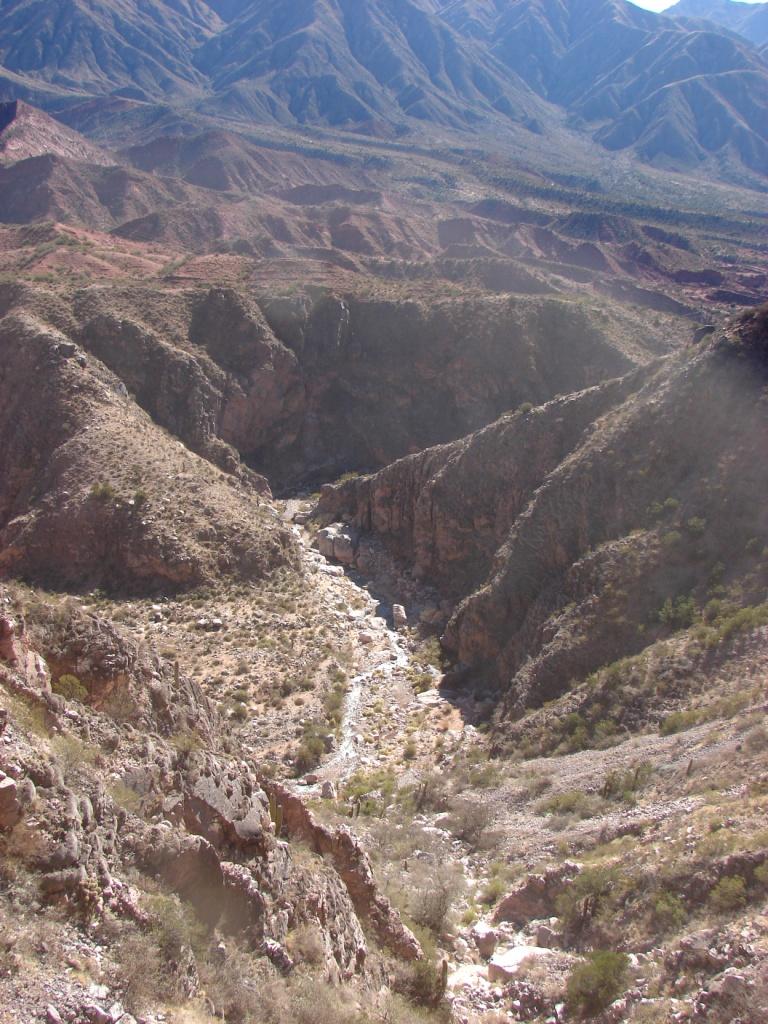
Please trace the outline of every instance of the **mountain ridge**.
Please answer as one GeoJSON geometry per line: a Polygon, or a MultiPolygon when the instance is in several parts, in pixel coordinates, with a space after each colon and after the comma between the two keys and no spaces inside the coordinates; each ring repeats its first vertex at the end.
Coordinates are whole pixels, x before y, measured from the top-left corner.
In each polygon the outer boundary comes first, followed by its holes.
{"type": "Polygon", "coordinates": [[[294,7],[263,2],[206,4],[199,0],[170,5],[153,0],[138,13],[122,0],[69,0],[65,13],[51,0],[15,0],[0,13],[0,59],[5,97],[27,99],[63,113],[86,96],[104,105],[120,99],[151,105],[170,103],[187,117],[225,118],[242,126],[255,123],[328,129],[384,139],[450,132],[461,138],[488,138],[516,131],[542,133],[568,149],[570,133],[595,140],[609,151],[623,151],[663,167],[728,176],[746,171],[763,177],[768,166],[768,66],[748,41],[707,21],[687,22],[641,10],[622,0],[573,0],[565,5],[526,0],[504,5],[461,0],[444,7],[429,0],[389,0],[380,4],[342,0],[304,0],[294,7]]]}

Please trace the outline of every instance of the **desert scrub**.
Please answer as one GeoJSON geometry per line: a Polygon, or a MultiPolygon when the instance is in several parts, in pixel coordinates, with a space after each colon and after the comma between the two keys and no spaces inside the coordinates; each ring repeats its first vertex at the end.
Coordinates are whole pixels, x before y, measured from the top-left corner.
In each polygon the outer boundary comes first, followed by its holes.
{"type": "Polygon", "coordinates": [[[195,951],[201,950],[205,936],[204,928],[189,908],[182,904],[178,898],[165,895],[154,895],[146,898],[151,923],[145,931],[135,931],[125,936],[119,947],[119,980],[125,1003],[132,1012],[137,1013],[151,1006],[184,999],[190,994],[187,988],[189,966],[195,963],[195,951]]]}
{"type": "Polygon", "coordinates": [[[658,613],[658,621],[674,631],[685,629],[692,626],[697,617],[697,608],[695,600],[692,595],[682,595],[674,599],[668,596],[658,613]]]}
{"type": "Polygon", "coordinates": [[[342,795],[351,807],[353,813],[369,816],[381,817],[392,801],[396,785],[396,780],[393,772],[387,768],[368,773],[360,772],[354,774],[345,785],[342,795]]]}
{"type": "Polygon", "coordinates": [[[605,805],[603,799],[596,794],[589,794],[580,790],[572,790],[555,794],[539,802],[535,808],[537,813],[543,815],[566,815],[575,820],[582,820],[596,816],[603,811],[605,805]]]}
{"type": "Polygon", "coordinates": [[[458,797],[451,802],[451,813],[448,823],[448,828],[455,837],[460,839],[472,848],[478,848],[484,838],[491,822],[491,814],[490,809],[476,798],[468,797],[458,797]]]}
{"type": "Polygon", "coordinates": [[[737,875],[722,877],[709,893],[709,904],[717,914],[731,914],[743,909],[747,902],[747,892],[746,883],[743,877],[737,875]]]}
{"type": "Polygon", "coordinates": [[[109,483],[104,481],[100,481],[93,484],[90,491],[91,497],[98,501],[107,502],[115,499],[117,495],[115,488],[109,483]]]}
{"type": "Polygon", "coordinates": [[[672,713],[659,724],[659,731],[662,736],[668,736],[692,728],[697,725],[719,719],[730,719],[747,707],[759,696],[758,692],[745,690],[732,694],[706,705],[672,713]]]}
{"type": "Polygon", "coordinates": [[[617,865],[598,865],[587,868],[577,875],[556,900],[556,911],[567,931],[578,934],[592,920],[608,920],[627,896],[629,889],[628,881],[617,865]]]}
{"type": "Polygon", "coordinates": [[[652,923],[655,929],[662,933],[675,931],[682,927],[688,916],[684,903],[677,895],[667,891],[661,891],[652,901],[652,923]]]}
{"type": "Polygon", "coordinates": [[[294,759],[294,768],[297,776],[303,775],[319,765],[326,748],[324,734],[327,729],[322,723],[315,721],[305,724],[302,739],[296,751],[294,759]]]}
{"type": "Polygon", "coordinates": [[[653,766],[647,761],[631,767],[625,771],[611,772],[607,775],[600,794],[603,799],[620,801],[629,804],[633,804],[637,793],[641,791],[647,784],[654,772],[653,766]]]}
{"type": "Polygon", "coordinates": [[[88,691],[77,676],[70,674],[63,674],[51,684],[52,691],[68,700],[76,700],[82,703],[85,702],[88,696],[88,691]]]}
{"type": "Polygon", "coordinates": [[[572,970],[567,983],[566,1000],[569,1010],[586,1019],[596,1016],[609,1006],[624,990],[628,972],[629,960],[626,954],[607,951],[598,951],[590,954],[586,962],[576,965],[572,970]]]}

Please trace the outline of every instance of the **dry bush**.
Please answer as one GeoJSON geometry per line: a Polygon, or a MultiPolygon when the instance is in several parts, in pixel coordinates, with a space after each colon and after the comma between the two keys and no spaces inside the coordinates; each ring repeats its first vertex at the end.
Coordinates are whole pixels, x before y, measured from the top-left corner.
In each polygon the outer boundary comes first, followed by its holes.
{"type": "MultiPolygon", "coordinates": [[[[455,865],[442,865],[436,868],[432,865],[420,865],[421,870],[413,888],[407,895],[407,903],[411,918],[420,926],[428,928],[437,935],[441,934],[447,925],[451,909],[464,891],[465,885],[461,869],[455,865]]],[[[411,879],[407,883],[410,890],[411,879]]]]}
{"type": "Polygon", "coordinates": [[[293,959],[301,963],[306,963],[317,966],[325,961],[326,952],[322,934],[317,926],[312,924],[302,924],[289,934],[286,944],[293,959]]]}
{"type": "Polygon", "coordinates": [[[467,843],[471,847],[475,848],[479,846],[490,824],[491,816],[489,808],[484,804],[475,799],[467,797],[462,797],[453,801],[451,805],[451,813],[448,826],[453,835],[467,843]]]}

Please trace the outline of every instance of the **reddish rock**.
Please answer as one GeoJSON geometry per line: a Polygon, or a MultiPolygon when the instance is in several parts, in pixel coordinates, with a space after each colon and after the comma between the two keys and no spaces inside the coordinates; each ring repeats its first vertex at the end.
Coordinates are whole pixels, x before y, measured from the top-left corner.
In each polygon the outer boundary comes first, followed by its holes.
{"type": "Polygon", "coordinates": [[[283,810],[283,826],[289,836],[305,841],[318,853],[328,857],[347,888],[357,914],[372,927],[379,941],[404,960],[416,960],[422,957],[422,950],[416,938],[402,922],[398,913],[386,898],[378,891],[369,859],[359,842],[346,827],[342,827],[332,830],[319,823],[301,800],[280,784],[263,779],[262,785],[283,810]]]}
{"type": "Polygon", "coordinates": [[[0,772],[0,829],[5,830],[9,829],[18,823],[22,815],[22,810],[16,781],[0,772]]]}
{"type": "Polygon", "coordinates": [[[521,927],[529,921],[552,916],[555,910],[555,900],[580,870],[580,866],[571,862],[567,862],[552,868],[541,874],[533,874],[520,881],[499,903],[495,909],[493,919],[495,923],[507,921],[521,927]]]}

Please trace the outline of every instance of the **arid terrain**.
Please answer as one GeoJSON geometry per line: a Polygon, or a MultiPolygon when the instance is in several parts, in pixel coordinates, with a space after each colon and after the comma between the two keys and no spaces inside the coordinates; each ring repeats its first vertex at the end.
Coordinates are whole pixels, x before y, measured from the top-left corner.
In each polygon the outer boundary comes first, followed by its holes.
{"type": "Polygon", "coordinates": [[[0,12],[0,1013],[1,1024],[576,1024],[761,1024],[768,1019],[768,158],[764,4],[684,0],[662,17],[617,0],[540,4],[531,0],[301,0],[9,1],[0,12]]]}

